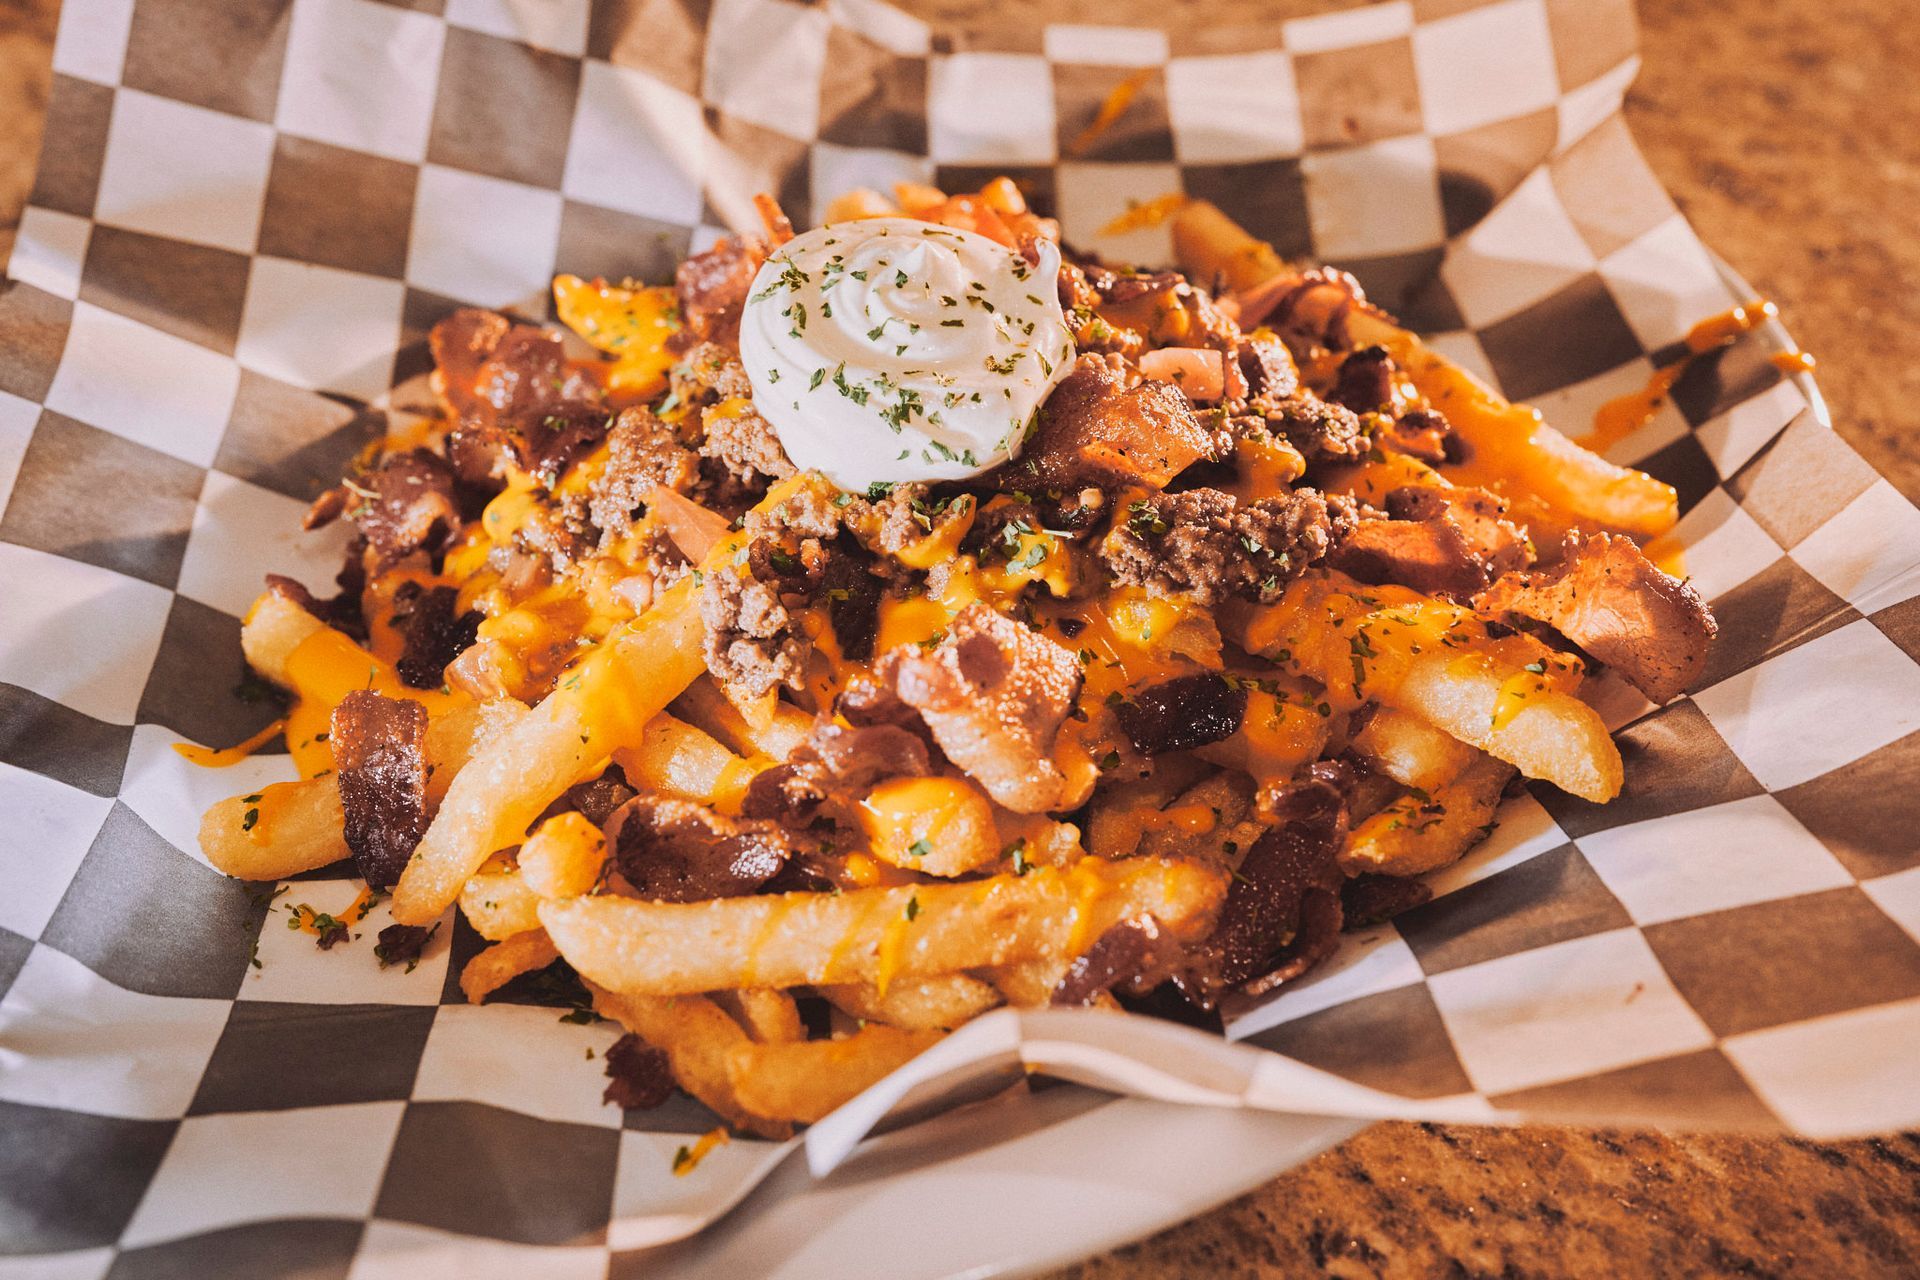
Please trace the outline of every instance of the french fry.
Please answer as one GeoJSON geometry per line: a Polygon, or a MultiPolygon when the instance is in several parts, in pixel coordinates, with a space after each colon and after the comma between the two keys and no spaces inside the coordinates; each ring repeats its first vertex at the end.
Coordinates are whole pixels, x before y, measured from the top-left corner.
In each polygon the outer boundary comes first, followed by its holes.
{"type": "Polygon", "coordinates": [[[264,678],[283,687],[291,685],[286,663],[294,651],[312,635],[326,628],[326,624],[278,589],[269,589],[256,599],[243,621],[241,637],[243,654],[249,666],[264,678]]]}
{"type": "Polygon", "coordinates": [[[541,899],[526,882],[515,865],[503,855],[497,855],[466,881],[458,900],[459,907],[468,922],[482,937],[495,942],[540,929],[537,907],[541,899]]]}
{"type": "Polygon", "coordinates": [[[756,769],[709,734],[663,711],[648,722],[637,744],[615,749],[612,757],[635,787],[675,797],[710,804],[726,813],[736,810],[756,769]]]}
{"type": "Polygon", "coordinates": [[[329,778],[277,783],[250,794],[219,801],[204,813],[199,833],[200,846],[208,861],[222,873],[242,880],[278,880],[322,867],[352,856],[344,837],[344,814],[336,779],[329,778]]]}
{"type": "Polygon", "coordinates": [[[1621,758],[1599,715],[1576,697],[1578,666],[1523,634],[1492,640],[1483,621],[1467,610],[1398,586],[1364,586],[1336,572],[1313,572],[1296,579],[1276,605],[1231,611],[1227,622],[1243,647],[1322,683],[1334,708],[1352,708],[1370,699],[1412,713],[1459,739],[1583,799],[1603,804],[1619,792],[1623,774],[1621,758]]]}
{"type": "Polygon", "coordinates": [[[544,899],[567,898],[590,892],[599,879],[607,857],[606,839],[599,828],[578,812],[566,812],[544,822],[520,848],[517,858],[520,877],[534,896],[544,899]]]}
{"type": "Polygon", "coordinates": [[[490,995],[515,977],[544,968],[559,958],[559,953],[545,933],[536,930],[518,934],[496,943],[475,955],[462,970],[459,980],[463,994],[469,1003],[480,1004],[490,995]]]}
{"type": "Polygon", "coordinates": [[[1372,872],[1395,876],[1418,875],[1453,863],[1482,838],[1493,821],[1506,783],[1514,775],[1512,766],[1482,755],[1449,781],[1432,790],[1401,798],[1363,821],[1353,831],[1339,861],[1348,873],[1372,872]]]}
{"type": "Polygon", "coordinates": [[[469,875],[494,851],[521,840],[529,824],[561,793],[594,770],[616,748],[641,741],[647,723],[704,668],[700,647],[702,626],[689,581],[682,580],[643,616],[619,627],[539,705],[468,764],[453,781],[439,810],[396,887],[391,911],[397,921],[419,925],[431,921],[458,896],[469,875]]]}
{"type": "Polygon", "coordinates": [[[829,984],[815,988],[822,997],[854,1018],[914,1030],[953,1029],[1003,1002],[997,989],[988,983],[963,972],[898,980],[892,983],[884,995],[871,983],[829,984]]]}
{"type": "Polygon", "coordinates": [[[1431,792],[1449,782],[1485,756],[1478,751],[1417,716],[1388,707],[1379,707],[1352,741],[1353,750],[1366,758],[1373,768],[1405,786],[1431,792]]]}
{"type": "Polygon", "coordinates": [[[1234,866],[1265,828],[1255,812],[1253,783],[1245,776],[1235,772],[1218,772],[1201,779],[1160,809],[1137,817],[1143,834],[1137,852],[1152,856],[1194,858],[1222,866],[1234,866]]]}
{"type": "Polygon", "coordinates": [[[731,1051],[752,1044],[739,1024],[711,1000],[701,996],[655,997],[615,993],[588,982],[596,1010],[668,1055],[670,1070],[681,1088],[727,1120],[731,1126],[779,1141],[791,1135],[791,1124],[751,1113],[734,1095],[727,1067],[731,1051]]]}
{"type": "Polygon", "coordinates": [[[1017,1008],[1047,1007],[1072,962],[1071,956],[1044,957],[996,967],[983,971],[988,980],[1008,1005],[1017,1008]]]}
{"type": "Polygon", "coordinates": [[[1232,290],[1247,290],[1285,271],[1285,263],[1270,245],[1252,236],[1215,205],[1205,200],[1188,200],[1173,218],[1171,231],[1174,254],[1184,271],[1201,284],[1211,288],[1215,281],[1223,281],[1232,290]]]}
{"type": "Polygon", "coordinates": [[[770,720],[758,727],[749,724],[709,676],[703,675],[689,686],[673,703],[674,711],[689,722],[705,731],[742,756],[762,756],[777,762],[785,762],[813,728],[813,716],[786,701],[775,701],[770,720]]]}
{"type": "Polygon", "coordinates": [[[768,988],[749,988],[740,990],[712,992],[710,998],[730,1015],[759,1043],[781,1043],[805,1039],[806,1034],[795,1002],[787,992],[768,988]]]}
{"type": "Polygon", "coordinates": [[[1030,868],[1039,866],[1066,867],[1086,856],[1079,826],[1071,823],[1061,822],[1045,814],[1015,814],[995,804],[993,808],[994,827],[998,832],[1003,846],[996,872],[1019,872],[1022,867],[1030,868]]]}
{"type": "Polygon", "coordinates": [[[1036,868],[1025,876],[1002,875],[972,882],[862,889],[837,894],[791,893],[674,904],[603,895],[540,904],[541,921],[575,969],[611,990],[663,996],[731,988],[872,982],[884,994],[894,978],[945,973],[1059,954],[1077,955],[1120,919],[1149,912],[1179,937],[1206,928],[1225,893],[1226,874],[1196,863],[1145,858],[1111,862],[1087,858],[1066,869],[1036,868]]]}
{"type": "Polygon", "coordinates": [[[939,1031],[912,1031],[875,1023],[841,1039],[736,1045],[726,1054],[728,1084],[741,1105],[753,1113],[807,1123],[818,1121],[942,1038],[939,1031]]]}

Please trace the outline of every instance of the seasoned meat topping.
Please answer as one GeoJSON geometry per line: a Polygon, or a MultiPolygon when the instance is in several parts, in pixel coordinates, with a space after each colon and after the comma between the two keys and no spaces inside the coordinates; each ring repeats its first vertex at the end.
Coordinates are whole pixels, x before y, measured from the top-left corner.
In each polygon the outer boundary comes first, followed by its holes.
{"type": "Polygon", "coordinates": [[[1427,594],[1457,601],[1471,600],[1489,581],[1488,569],[1457,526],[1444,516],[1428,520],[1361,519],[1327,558],[1330,566],[1366,584],[1396,583],[1427,594]]]}
{"type": "Polygon", "coordinates": [[[1083,674],[1078,660],[1068,650],[978,601],[965,607],[954,619],[943,639],[930,649],[905,644],[882,655],[875,672],[902,701],[919,712],[947,759],[979,781],[997,802],[1018,813],[1036,813],[1059,807],[1066,801],[1066,780],[1051,758],[1058,731],[1078,694],[1083,674]]]}
{"type": "Polygon", "coordinates": [[[676,270],[675,287],[682,316],[689,332],[702,341],[730,342],[736,341],[741,311],[750,291],[752,280],[767,255],[766,245],[755,237],[726,237],[701,253],[690,255],[676,270]]]}
{"type": "Polygon", "coordinates": [[[1352,527],[1355,517],[1352,501],[1305,488],[1244,506],[1220,490],[1202,488],[1136,499],[1114,523],[1099,549],[1104,562],[1120,583],[1145,587],[1161,595],[1181,595],[1212,606],[1234,595],[1271,603],[1295,575],[1319,560],[1352,527]]]}
{"type": "Polygon", "coordinates": [[[425,588],[409,581],[395,593],[395,602],[404,610],[403,651],[396,665],[401,680],[413,688],[432,689],[443,685],[445,666],[475,642],[483,615],[473,610],[456,615],[458,591],[449,585],[425,588]]]}
{"type": "Polygon", "coordinates": [[[621,412],[609,434],[607,463],[590,484],[588,512],[593,525],[603,532],[602,545],[627,533],[645,506],[647,495],[657,485],[682,493],[692,492],[700,480],[698,456],[679,442],[672,429],[645,408],[634,407],[621,412]]]}
{"type": "Polygon", "coordinates": [[[705,625],[704,654],[708,670],[723,684],[750,697],[760,697],[782,685],[797,691],[804,688],[806,666],[813,649],[810,641],[800,634],[776,587],[755,578],[723,571],[706,575],[700,594],[700,612],[705,625]]]}
{"type": "Polygon", "coordinates": [[[366,690],[354,690],[338,703],[330,719],[329,740],[345,817],[345,838],[358,870],[372,888],[385,889],[395,884],[427,826],[425,740],[429,716],[418,701],[388,698],[366,690]]]}
{"type": "Polygon", "coordinates": [[[715,464],[724,478],[746,488],[758,488],[770,480],[794,475],[795,468],[787,457],[771,424],[748,404],[729,404],[726,412],[709,410],[701,417],[705,435],[698,448],[699,455],[715,464]]]}
{"type": "Polygon", "coordinates": [[[349,513],[384,567],[418,550],[437,552],[446,548],[459,531],[462,524],[453,471],[442,458],[423,448],[389,457],[363,480],[358,491],[363,501],[349,513]]]}
{"type": "Polygon", "coordinates": [[[1717,626],[1700,594],[1690,585],[1657,569],[1628,537],[1604,534],[1584,537],[1577,531],[1568,534],[1552,567],[1504,575],[1476,600],[1476,607],[1488,613],[1516,615],[1548,624],[1596,659],[1614,668],[1652,701],[1664,703],[1685,692],[1701,672],[1717,626]]]}
{"type": "Polygon", "coordinates": [[[1368,442],[1359,418],[1346,406],[1323,401],[1309,392],[1301,391],[1273,402],[1267,410],[1267,428],[1291,443],[1309,463],[1352,460],[1367,452],[1368,442]]]}
{"type": "Polygon", "coordinates": [[[1084,356],[1039,409],[1036,429],[1018,459],[1001,468],[995,478],[999,489],[1076,489],[1086,485],[1107,488],[1133,484],[1159,489],[1190,464],[1209,455],[1214,441],[1195,417],[1187,397],[1171,384],[1149,381],[1126,387],[1126,365],[1117,357],[1084,356]]]}
{"type": "Polygon", "coordinates": [[[608,837],[619,872],[642,898],[668,902],[688,902],[753,893],[779,873],[794,851],[787,835],[776,824],[752,819],[728,819],[701,805],[672,798],[644,795],[628,801],[607,820],[608,837]]]}

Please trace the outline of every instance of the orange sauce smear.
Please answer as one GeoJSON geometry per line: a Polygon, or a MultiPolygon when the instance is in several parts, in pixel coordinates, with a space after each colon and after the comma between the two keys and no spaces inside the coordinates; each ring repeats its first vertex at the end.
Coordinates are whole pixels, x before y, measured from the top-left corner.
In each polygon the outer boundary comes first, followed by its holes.
{"type": "Polygon", "coordinates": [[[287,721],[282,717],[270,723],[253,736],[234,746],[219,749],[209,748],[186,742],[172,743],[174,751],[190,762],[200,767],[215,768],[229,767],[247,758],[285,730],[287,721]]]}
{"type": "MultiPolygon", "coordinates": [[[[1777,316],[1777,307],[1766,299],[1757,299],[1697,322],[1686,335],[1687,356],[1654,371],[1644,388],[1607,402],[1596,412],[1592,431],[1577,442],[1600,454],[1652,421],[1676,384],[1697,357],[1724,346],[1777,316]]],[[[1803,353],[1792,353],[1810,361],[1803,353]]]]}

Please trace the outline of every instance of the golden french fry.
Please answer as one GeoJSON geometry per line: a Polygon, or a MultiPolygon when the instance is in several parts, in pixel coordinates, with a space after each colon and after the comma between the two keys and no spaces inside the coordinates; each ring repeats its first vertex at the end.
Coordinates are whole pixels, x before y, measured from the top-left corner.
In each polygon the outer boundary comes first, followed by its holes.
{"type": "Polygon", "coordinates": [[[1036,1008],[1048,1006],[1055,991],[1071,965],[1073,956],[1049,956],[996,967],[982,972],[1006,1003],[1016,1008],[1036,1008]]]}
{"type": "Polygon", "coordinates": [[[544,822],[520,848],[517,858],[519,873],[529,890],[540,899],[561,899],[590,892],[599,879],[607,857],[606,840],[600,829],[579,812],[566,812],[544,822]]]}
{"type": "Polygon", "coordinates": [[[1351,742],[1354,750],[1367,759],[1371,767],[1407,787],[1431,791],[1448,783],[1485,755],[1417,716],[1388,707],[1379,707],[1351,742]]]}
{"type": "Polygon", "coordinates": [[[1174,255],[1184,272],[1201,284],[1211,288],[1215,281],[1223,281],[1232,290],[1248,290],[1285,270],[1285,263],[1271,246],[1249,234],[1215,205],[1205,200],[1188,200],[1173,218],[1171,230],[1174,255]]]}
{"type": "Polygon", "coordinates": [[[829,984],[815,989],[834,1006],[856,1018],[912,1030],[953,1029],[1001,1003],[1000,993],[990,984],[964,972],[896,980],[883,995],[870,983],[829,984]]]}
{"type": "Polygon", "coordinates": [[[269,589],[256,599],[243,621],[241,637],[243,654],[249,666],[267,680],[284,687],[291,683],[286,663],[295,650],[312,635],[326,628],[326,624],[279,590],[269,589]]]}
{"type": "Polygon", "coordinates": [[[1016,814],[995,804],[993,808],[994,826],[1003,845],[995,872],[1022,873],[1022,869],[1040,866],[1066,867],[1086,856],[1079,826],[1059,821],[1045,814],[1016,814]]]}
{"type": "Polygon", "coordinates": [[[805,1039],[805,1031],[795,1002],[787,992],[770,988],[750,988],[712,993],[710,998],[736,1020],[755,1041],[762,1043],[780,1043],[805,1039]]]}
{"type": "Polygon", "coordinates": [[[560,957],[546,933],[536,930],[518,934],[496,943],[475,955],[462,970],[459,980],[463,994],[469,1003],[478,1004],[515,977],[544,968],[560,957]]]}
{"type": "Polygon", "coordinates": [[[1351,709],[1371,699],[1419,716],[1455,737],[1583,799],[1603,803],[1618,793],[1623,777],[1621,758],[1599,715],[1569,691],[1578,686],[1579,664],[1523,635],[1492,639],[1483,620],[1467,610],[1398,586],[1364,586],[1334,571],[1317,571],[1298,578],[1275,605],[1231,612],[1228,622],[1243,647],[1320,682],[1333,709],[1351,709]]]}
{"type": "Polygon", "coordinates": [[[319,868],[351,856],[343,833],[344,815],[336,779],[326,778],[270,784],[259,792],[220,801],[205,811],[199,833],[200,846],[208,861],[223,874],[246,880],[278,880],[319,868]]]}
{"type": "Polygon", "coordinates": [[[964,883],[860,889],[838,894],[792,893],[674,904],[603,895],[541,904],[541,921],[575,969],[612,990],[663,995],[743,987],[873,982],[883,994],[895,977],[941,974],[1058,954],[1077,955],[1117,921],[1148,912],[1179,937],[1207,928],[1225,893],[1226,872],[1189,862],[1142,858],[1111,862],[1087,857],[1068,869],[1036,868],[1025,876],[1005,875],[964,883]]]}
{"type": "Polygon", "coordinates": [[[701,623],[689,581],[682,580],[643,616],[619,627],[540,704],[469,763],[454,780],[436,816],[397,884],[391,909],[396,920],[417,925],[431,921],[458,896],[468,877],[492,852],[522,839],[528,825],[561,793],[594,770],[614,749],[641,741],[647,723],[705,667],[701,654],[701,623]]]}
{"type": "Polygon", "coordinates": [[[1357,825],[1340,857],[1341,866],[1350,873],[1373,872],[1396,876],[1418,875],[1445,866],[1459,859],[1486,834],[1498,808],[1504,787],[1514,772],[1512,765],[1481,755],[1454,778],[1432,790],[1406,795],[1357,825]]]}
{"type": "Polygon", "coordinates": [[[1535,538],[1555,537],[1572,523],[1645,538],[1667,532],[1678,519],[1676,490],[1642,472],[1612,463],[1575,443],[1546,423],[1535,408],[1510,402],[1471,373],[1425,346],[1422,340],[1368,309],[1354,308],[1347,322],[1356,345],[1375,343],[1385,346],[1421,393],[1447,420],[1467,447],[1463,461],[1446,464],[1440,471],[1457,482],[1484,487],[1517,500],[1531,498],[1565,517],[1561,529],[1535,529],[1535,538]]]}
{"type": "Polygon", "coordinates": [[[708,803],[725,812],[736,810],[756,769],[707,733],[663,711],[647,723],[638,743],[613,750],[613,758],[635,787],[701,803],[708,803]]]}
{"type": "Polygon", "coordinates": [[[596,1010],[668,1055],[671,1072],[681,1088],[724,1118],[732,1126],[767,1138],[783,1139],[791,1135],[791,1124],[751,1113],[734,1095],[727,1070],[730,1052],[751,1044],[743,1028],[713,1001],[698,995],[659,997],[614,993],[588,982],[596,1010]]]}
{"type": "Polygon", "coordinates": [[[892,865],[941,877],[958,876],[998,860],[1003,847],[994,819],[993,808],[985,793],[967,779],[952,777],[915,777],[884,780],[861,801],[859,817],[874,857],[892,865]]]}
{"type": "Polygon", "coordinates": [[[673,709],[686,720],[710,734],[742,756],[763,756],[777,762],[785,762],[813,728],[813,716],[785,701],[775,700],[767,723],[757,726],[750,724],[710,677],[703,674],[674,701],[673,709]]]}
{"type": "Polygon", "coordinates": [[[472,927],[485,939],[498,942],[520,934],[541,929],[536,908],[541,898],[533,891],[516,866],[503,855],[497,855],[466,881],[458,901],[460,909],[472,927]]]}
{"type": "Polygon", "coordinates": [[[727,1054],[727,1077],[734,1096],[752,1113],[807,1123],[818,1121],[939,1040],[943,1033],[935,1031],[911,1031],[879,1024],[871,1024],[842,1039],[735,1045],[727,1054]]]}

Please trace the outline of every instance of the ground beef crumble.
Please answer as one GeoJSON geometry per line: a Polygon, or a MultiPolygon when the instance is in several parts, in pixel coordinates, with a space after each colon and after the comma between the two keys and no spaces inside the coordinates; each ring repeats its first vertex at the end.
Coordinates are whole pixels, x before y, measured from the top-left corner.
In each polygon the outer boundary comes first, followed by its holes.
{"type": "Polygon", "coordinates": [[[1304,489],[1244,506],[1220,490],[1202,488],[1141,498],[1118,514],[1100,549],[1101,558],[1120,584],[1142,586],[1161,595],[1183,595],[1205,605],[1219,604],[1232,594],[1271,603],[1297,574],[1322,558],[1355,522],[1355,510],[1350,500],[1304,489]]]}

